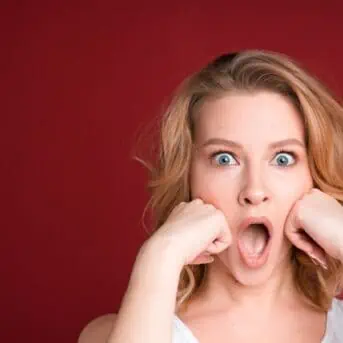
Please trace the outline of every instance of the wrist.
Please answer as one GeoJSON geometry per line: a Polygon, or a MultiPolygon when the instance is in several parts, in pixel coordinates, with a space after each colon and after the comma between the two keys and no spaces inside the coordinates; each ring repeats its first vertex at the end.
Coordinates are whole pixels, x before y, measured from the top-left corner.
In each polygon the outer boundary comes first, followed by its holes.
{"type": "Polygon", "coordinates": [[[176,294],[182,266],[173,256],[172,251],[169,247],[165,247],[156,243],[146,242],[142,246],[137,255],[130,278],[129,289],[144,289],[144,293],[147,289],[150,292],[159,292],[159,290],[171,289],[171,292],[176,294]]]}
{"type": "Polygon", "coordinates": [[[142,246],[140,250],[138,255],[138,259],[148,260],[152,263],[157,262],[161,265],[166,266],[169,268],[176,269],[180,273],[183,267],[184,263],[181,254],[177,252],[174,246],[176,245],[166,239],[158,237],[153,236],[145,242],[142,246]]]}

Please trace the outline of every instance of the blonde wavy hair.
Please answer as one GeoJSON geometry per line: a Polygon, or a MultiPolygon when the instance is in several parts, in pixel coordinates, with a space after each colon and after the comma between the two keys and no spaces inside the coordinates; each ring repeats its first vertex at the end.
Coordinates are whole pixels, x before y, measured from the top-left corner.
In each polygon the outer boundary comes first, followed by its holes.
{"type": "MultiPolygon", "coordinates": [[[[150,165],[151,177],[148,186],[151,192],[151,197],[146,209],[150,209],[154,215],[153,234],[166,220],[174,207],[182,201],[190,201],[189,172],[192,154],[194,117],[199,105],[210,97],[228,95],[232,92],[253,92],[266,90],[280,94],[291,100],[303,118],[309,165],[315,187],[332,196],[342,204],[343,200],[343,108],[331,91],[290,57],[279,53],[257,50],[247,50],[220,56],[199,71],[185,79],[178,89],[159,123],[156,162],[150,165]]],[[[341,262],[327,255],[328,269],[320,268],[304,253],[293,246],[291,258],[296,286],[299,292],[308,303],[319,310],[328,311],[334,298],[342,288],[343,267],[341,262]]],[[[185,265],[180,275],[176,304],[178,309],[187,305],[206,279],[208,265],[185,265]]]]}

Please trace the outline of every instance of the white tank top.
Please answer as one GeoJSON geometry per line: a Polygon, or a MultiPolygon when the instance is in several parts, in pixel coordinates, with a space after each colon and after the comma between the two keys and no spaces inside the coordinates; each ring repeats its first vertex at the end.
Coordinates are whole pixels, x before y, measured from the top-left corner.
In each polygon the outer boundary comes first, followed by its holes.
{"type": "MultiPolygon", "coordinates": [[[[325,335],[321,343],[343,343],[343,301],[338,300],[334,298],[331,309],[329,310],[327,318],[325,335]]],[[[173,336],[172,343],[200,343],[195,337],[191,331],[180,319],[177,315],[174,315],[173,322],[173,336]]]]}

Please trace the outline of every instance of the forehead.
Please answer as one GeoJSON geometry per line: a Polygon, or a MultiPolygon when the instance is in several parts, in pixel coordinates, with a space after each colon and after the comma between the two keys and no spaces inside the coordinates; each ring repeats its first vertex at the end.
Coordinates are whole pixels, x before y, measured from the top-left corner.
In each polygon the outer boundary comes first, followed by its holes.
{"type": "Polygon", "coordinates": [[[195,116],[195,140],[200,141],[215,137],[229,139],[248,144],[267,143],[277,140],[295,138],[304,141],[304,129],[302,120],[300,115],[290,100],[283,96],[276,93],[268,92],[258,92],[253,94],[243,93],[238,93],[232,94],[219,98],[206,100],[201,106],[195,116]]]}

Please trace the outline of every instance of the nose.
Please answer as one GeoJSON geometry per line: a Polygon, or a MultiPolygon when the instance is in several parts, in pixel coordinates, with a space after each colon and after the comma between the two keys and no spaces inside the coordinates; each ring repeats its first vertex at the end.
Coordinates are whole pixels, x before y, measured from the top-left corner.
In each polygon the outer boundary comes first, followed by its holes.
{"type": "Polygon", "coordinates": [[[255,205],[255,206],[267,201],[269,199],[268,198],[263,191],[252,191],[250,192],[243,192],[241,193],[239,198],[239,202],[242,206],[251,205],[255,205]]]}
{"type": "Polygon", "coordinates": [[[256,206],[266,202],[271,198],[269,192],[264,185],[263,181],[261,177],[255,173],[255,175],[248,178],[239,193],[238,201],[241,206],[247,206],[251,205],[256,206]]]}

